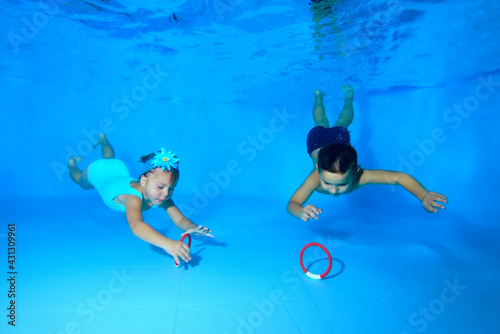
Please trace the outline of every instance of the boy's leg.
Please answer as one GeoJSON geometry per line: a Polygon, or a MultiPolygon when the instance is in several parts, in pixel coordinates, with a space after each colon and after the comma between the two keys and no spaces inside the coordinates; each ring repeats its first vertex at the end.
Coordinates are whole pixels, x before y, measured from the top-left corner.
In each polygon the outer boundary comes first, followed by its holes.
{"type": "Polygon", "coordinates": [[[113,159],[115,156],[113,147],[112,147],[103,133],[102,133],[98,135],[100,136],[99,137],[92,147],[96,148],[99,145],[101,145],[101,150],[102,158],[105,159],[113,159]]]}
{"type": "Polygon", "coordinates": [[[344,105],[340,114],[339,118],[333,126],[341,126],[347,128],[352,122],[354,115],[353,105],[352,104],[354,96],[354,90],[352,86],[348,85],[344,85],[342,88],[344,96],[344,105]]]}
{"type": "Polygon", "coordinates": [[[326,116],[325,112],[325,108],[323,102],[324,94],[321,90],[316,90],[315,93],[315,100],[313,108],[313,117],[315,124],[315,126],[322,126],[326,128],[329,128],[329,122],[326,116]]]}
{"type": "Polygon", "coordinates": [[[88,182],[87,175],[87,170],[83,172],[77,167],[77,164],[84,158],[81,156],[74,156],[69,159],[68,164],[68,168],[69,174],[71,179],[81,187],[84,189],[90,189],[95,188],[88,182]]]}

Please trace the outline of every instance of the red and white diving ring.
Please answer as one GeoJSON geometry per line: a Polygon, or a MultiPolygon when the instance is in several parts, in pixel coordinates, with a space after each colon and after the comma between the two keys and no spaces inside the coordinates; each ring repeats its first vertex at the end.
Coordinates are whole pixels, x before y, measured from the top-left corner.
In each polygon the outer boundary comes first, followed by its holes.
{"type": "MultiPolygon", "coordinates": [[[[180,241],[183,242],[183,241],[187,236],[188,240],[188,247],[192,246],[191,245],[191,235],[189,234],[185,234],[181,237],[180,241]]],[[[179,265],[174,259],[174,263],[176,267],[179,267],[180,266],[180,262],[179,265]]]]}
{"type": "Polygon", "coordinates": [[[332,265],[332,259],[330,254],[328,250],[322,245],[318,243],[310,243],[306,245],[305,245],[301,251],[300,256],[300,263],[303,270],[306,274],[309,277],[315,279],[321,279],[327,276],[331,269],[332,265]],[[309,272],[306,268],[303,263],[303,255],[305,250],[311,246],[315,246],[319,247],[327,254],[329,262],[329,265],[327,269],[324,273],[320,275],[309,272]]]}

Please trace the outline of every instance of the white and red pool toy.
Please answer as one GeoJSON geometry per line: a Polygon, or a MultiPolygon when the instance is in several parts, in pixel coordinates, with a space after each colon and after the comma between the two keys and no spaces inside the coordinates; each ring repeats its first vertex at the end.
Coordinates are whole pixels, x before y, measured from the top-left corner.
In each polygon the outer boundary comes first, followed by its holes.
{"type": "Polygon", "coordinates": [[[300,256],[300,264],[303,270],[309,278],[320,280],[327,276],[331,269],[332,265],[332,260],[331,255],[327,249],[322,245],[318,243],[310,243],[306,245],[305,245],[301,251],[300,256]],[[303,255],[305,250],[311,246],[315,246],[319,247],[326,253],[328,257],[329,263],[328,267],[324,273],[320,275],[309,272],[304,265],[303,260],[303,255]]]}

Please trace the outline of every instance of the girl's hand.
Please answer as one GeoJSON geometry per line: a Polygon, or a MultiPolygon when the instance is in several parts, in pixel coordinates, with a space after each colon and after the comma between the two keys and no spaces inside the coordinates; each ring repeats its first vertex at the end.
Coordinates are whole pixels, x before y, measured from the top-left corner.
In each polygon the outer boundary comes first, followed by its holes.
{"type": "Polygon", "coordinates": [[[435,192],[429,191],[424,197],[422,201],[422,204],[424,208],[427,212],[434,213],[438,212],[437,208],[441,209],[445,209],[445,207],[441,204],[437,202],[439,202],[447,204],[447,197],[441,194],[435,192]]]}
{"type": "Polygon", "coordinates": [[[300,218],[304,221],[309,221],[311,218],[318,219],[318,217],[317,215],[323,212],[322,209],[318,208],[311,204],[307,204],[303,209],[301,213],[301,217],[300,218]]]}
{"type": "Polygon", "coordinates": [[[190,249],[188,245],[182,242],[173,240],[170,240],[168,244],[164,249],[167,253],[173,256],[176,263],[180,263],[179,258],[179,257],[187,263],[190,259],[191,261],[190,253],[190,249]]]}
{"type": "Polygon", "coordinates": [[[214,236],[208,232],[212,232],[209,228],[205,227],[201,226],[203,225],[199,225],[196,227],[192,228],[181,234],[181,236],[185,235],[186,234],[193,234],[201,236],[205,236],[212,237],[214,236]]]}

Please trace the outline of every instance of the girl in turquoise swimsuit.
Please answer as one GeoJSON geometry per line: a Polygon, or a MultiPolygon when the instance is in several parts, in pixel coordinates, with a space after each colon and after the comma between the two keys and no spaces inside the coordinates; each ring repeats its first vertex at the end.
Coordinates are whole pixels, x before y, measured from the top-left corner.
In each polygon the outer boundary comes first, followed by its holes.
{"type": "Polygon", "coordinates": [[[154,207],[162,208],[178,228],[186,232],[182,234],[193,234],[212,237],[211,230],[201,225],[197,226],[181,213],[174,203],[171,197],[179,179],[179,160],[176,155],[163,149],[140,158],[144,165],[143,173],[138,180],[131,177],[125,164],[121,161],[114,158],[114,150],[102,132],[94,147],[101,146],[102,159],[93,162],[85,171],[81,171],[77,166],[84,157],[71,157],[68,162],[69,173],[72,180],[84,189],[96,189],[107,206],[114,210],[125,213],[130,227],[134,235],[147,242],[161,248],[174,257],[176,263],[180,263],[179,258],[187,262],[191,259],[189,247],[185,243],[170,239],[159,233],[143,220],[142,212],[154,207]]]}

